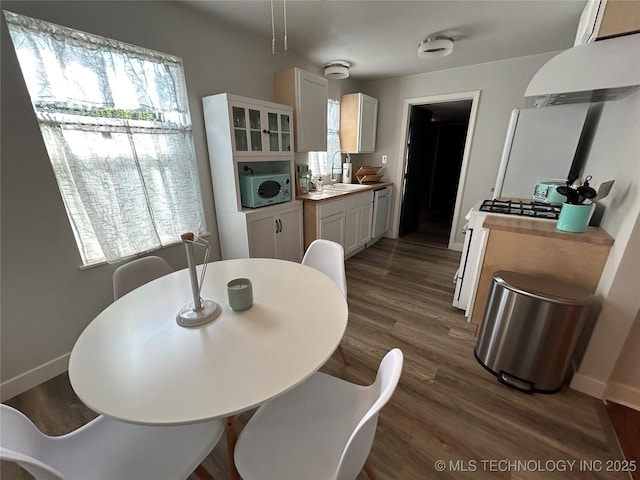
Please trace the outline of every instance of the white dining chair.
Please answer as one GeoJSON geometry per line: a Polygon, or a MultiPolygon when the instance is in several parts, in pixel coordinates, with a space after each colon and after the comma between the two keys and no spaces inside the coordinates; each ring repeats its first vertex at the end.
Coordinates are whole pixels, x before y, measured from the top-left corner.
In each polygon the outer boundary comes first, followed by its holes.
{"type": "Polygon", "coordinates": [[[296,388],[260,407],[242,430],[235,447],[235,464],[243,480],[274,480],[291,479],[354,480],[364,468],[370,480],[374,480],[375,476],[367,460],[375,436],[379,411],[390,399],[399,381],[403,362],[402,352],[396,348],[386,354],[380,365],[375,382],[369,386],[356,385],[323,373],[316,373],[296,388]]]}
{"type": "MultiPolygon", "coordinates": [[[[323,239],[315,239],[309,246],[304,255],[301,263],[320,271],[326,275],[334,281],[340,289],[345,297],[347,297],[347,289],[344,259],[344,249],[339,243],[323,239]]],[[[338,351],[345,365],[349,365],[343,349],[339,344],[338,351]]]]}
{"type": "Polygon", "coordinates": [[[23,413],[3,403],[0,407],[0,459],[18,464],[38,480],[106,480],[125,479],[148,480],[171,480],[186,479],[194,470],[202,478],[213,478],[200,464],[216,445],[224,429],[223,421],[215,420],[188,425],[168,426],[148,426],[124,423],[104,416],[100,416],[74,431],[63,436],[46,436],[23,413]]]}
{"type": "Polygon", "coordinates": [[[137,259],[120,266],[113,272],[114,301],[138,287],[151,281],[175,271],[163,258],[156,256],[148,256],[137,259]]]}

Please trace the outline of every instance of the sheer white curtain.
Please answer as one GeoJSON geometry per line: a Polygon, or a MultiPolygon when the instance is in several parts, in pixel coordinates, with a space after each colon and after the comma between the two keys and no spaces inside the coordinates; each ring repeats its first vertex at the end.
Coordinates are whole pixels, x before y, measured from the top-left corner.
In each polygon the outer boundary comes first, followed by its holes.
{"type": "MultiPolygon", "coordinates": [[[[314,176],[321,175],[328,178],[331,172],[332,165],[331,165],[334,153],[340,149],[340,139],[339,135],[340,123],[340,100],[328,99],[327,130],[327,152],[311,152],[309,155],[309,168],[314,176]]],[[[341,160],[338,159],[338,163],[334,167],[334,175],[341,173],[341,160]]]]}
{"type": "Polygon", "coordinates": [[[5,16],[58,184],[84,264],[91,264],[103,261],[114,261],[179,241],[183,232],[205,233],[205,224],[194,150],[182,62],[180,58],[4,11],[5,16]]]}

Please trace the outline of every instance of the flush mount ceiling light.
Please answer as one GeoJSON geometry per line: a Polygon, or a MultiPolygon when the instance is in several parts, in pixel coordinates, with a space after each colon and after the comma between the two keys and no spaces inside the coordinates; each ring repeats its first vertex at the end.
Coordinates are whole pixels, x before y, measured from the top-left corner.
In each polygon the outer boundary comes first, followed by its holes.
{"type": "Polygon", "coordinates": [[[334,61],[325,65],[324,72],[324,77],[331,79],[344,79],[349,77],[349,71],[350,63],[345,61],[334,61]]]}
{"type": "Polygon", "coordinates": [[[453,49],[454,38],[443,36],[436,36],[434,37],[430,37],[423,41],[419,44],[417,54],[419,58],[428,59],[440,58],[449,55],[453,49]]]}

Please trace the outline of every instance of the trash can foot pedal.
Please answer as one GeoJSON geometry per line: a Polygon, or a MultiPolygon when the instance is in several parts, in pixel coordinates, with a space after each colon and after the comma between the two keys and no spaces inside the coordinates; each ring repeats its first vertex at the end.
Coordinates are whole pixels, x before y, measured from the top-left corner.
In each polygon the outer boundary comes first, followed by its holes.
{"type": "Polygon", "coordinates": [[[534,391],[534,384],[528,381],[509,374],[501,370],[497,376],[499,382],[516,389],[526,393],[532,394],[534,391]]]}

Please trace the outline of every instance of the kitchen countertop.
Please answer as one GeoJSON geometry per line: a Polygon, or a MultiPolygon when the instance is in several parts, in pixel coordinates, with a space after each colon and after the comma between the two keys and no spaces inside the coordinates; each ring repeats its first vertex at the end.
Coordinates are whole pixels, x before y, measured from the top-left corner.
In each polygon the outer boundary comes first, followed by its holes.
{"type": "Polygon", "coordinates": [[[335,190],[326,188],[321,192],[309,192],[311,193],[296,196],[297,200],[312,202],[320,202],[332,200],[347,195],[353,195],[393,185],[391,182],[379,182],[381,183],[362,184],[363,187],[368,187],[355,190],[347,191],[335,190]]]}
{"type": "Polygon", "coordinates": [[[609,246],[613,245],[614,240],[609,234],[599,227],[589,227],[582,233],[573,233],[556,230],[556,221],[543,221],[515,216],[510,216],[494,215],[488,214],[484,220],[483,227],[490,229],[518,233],[547,237],[596,245],[609,246]]]}

